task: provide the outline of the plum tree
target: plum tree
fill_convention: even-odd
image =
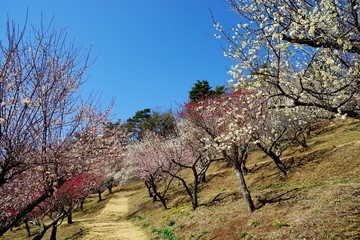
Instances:
[[[226,39],[228,43],[228,49],[224,54],[235,61],[229,72],[238,87],[252,82],[254,87],[272,87],[270,97],[277,98],[283,98],[281,107],[303,106],[316,107],[336,114],[340,113],[355,118],[360,119],[359,93],[360,95],[359,66],[360,47],[359,42],[360,31],[359,24],[359,2],[352,0],[326,0],[316,1],[286,0],[275,1],[265,0],[250,0],[244,1],[230,0],[229,3],[240,21],[228,31],[214,19],[214,25],[220,33],[217,37]]]
[[[108,112],[102,113],[99,109],[98,99],[93,96],[83,100],[77,92],[83,83],[82,79],[89,64],[89,49],[82,50],[73,43],[67,44],[65,30],[56,31],[50,26],[42,26],[38,29],[32,28],[29,38],[25,36],[26,28],[17,29],[15,24],[8,22],[6,38],[0,42],[0,185],[0,193],[2,197],[0,201],[0,236],[14,225],[19,222],[38,205],[50,197],[69,179],[86,171],[97,170],[88,164],[93,158],[84,159],[73,155],[75,145],[76,135],[87,130],[96,135],[101,132],[102,125],[106,120]]]

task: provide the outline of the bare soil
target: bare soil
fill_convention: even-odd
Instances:
[[[121,191],[113,194],[111,198],[104,208],[96,215],[91,218],[76,219],[81,223],[81,227],[83,232],[80,239],[93,240],[97,239],[118,240],[133,240],[135,239],[140,240],[144,240],[149,239],[142,230],[141,228],[135,225],[130,221],[126,218],[129,212],[129,196],[134,193],[130,191],[126,192]]]

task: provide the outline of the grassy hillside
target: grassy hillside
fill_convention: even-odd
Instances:
[[[252,213],[248,211],[243,201],[233,169],[223,162],[214,163],[208,171],[207,182],[201,184],[199,196],[200,207],[194,211],[191,210],[191,204],[180,183],[174,182],[168,197],[170,210],[163,210],[160,202],[152,202],[143,183],[135,182],[122,186],[114,191],[129,191],[133,192],[130,198],[132,205],[131,210],[127,219],[132,221],[139,226],[150,236],[154,239],[275,239],[360,239],[360,122],[352,120],[319,123],[307,140],[308,147],[292,146],[283,156],[284,161],[290,169],[287,177],[280,174],[274,163],[266,155],[254,149],[250,152],[247,165],[251,171],[246,177],[247,182],[253,198],[258,209]],[[74,224],[68,225],[64,223],[59,227],[58,239],[86,239],[86,229],[82,221],[96,218],[112,197],[119,196],[116,194],[112,195],[105,192],[103,201],[99,202],[96,195],[89,197],[86,201],[84,213],[77,210],[74,214]],[[22,226],[5,234],[1,239],[32,239],[26,237],[26,231]],[[36,228],[32,227],[32,233],[36,233]],[[121,239],[120,235],[112,239]],[[49,231],[44,239],[48,239]]]
[[[192,212],[188,197],[183,191],[180,184],[175,183],[169,195],[169,210],[163,210],[159,202],[154,203],[148,196],[145,188],[140,184],[138,193],[132,197],[134,203],[132,217],[147,231],[153,235],[155,239],[306,239],[360,239],[360,122],[348,120],[344,121],[323,122],[311,133],[307,141],[308,147],[304,149],[299,146],[293,146],[282,156],[290,170],[288,176],[281,175],[269,158],[261,152],[254,150],[249,155],[248,165],[251,171],[246,177],[247,183],[258,210],[253,213],[249,213],[243,201],[234,172],[226,163],[217,163],[211,166],[207,178],[207,182],[202,184],[199,196],[200,207]]]

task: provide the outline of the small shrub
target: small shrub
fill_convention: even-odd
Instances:
[[[284,219],[276,219],[273,224],[274,226],[280,228],[285,226],[289,226],[289,223],[288,225]]]
[[[324,230],[323,231],[322,235],[323,237],[323,238],[327,239],[331,240],[329,239],[333,239],[331,236],[330,232],[326,229]]]
[[[171,220],[167,223],[167,227],[168,225],[169,227],[174,225],[176,223],[172,220]]]
[[[313,212],[313,213],[317,215],[321,213],[321,211],[320,207],[318,207],[314,209]]]
[[[259,219],[253,219],[249,221],[248,226],[252,227],[256,227],[260,225],[261,223]]]
[[[149,223],[147,222],[143,222],[142,227],[145,228],[149,227]]]
[[[172,229],[168,227],[164,227],[166,228],[152,228],[151,232],[160,236],[164,239],[175,240],[180,240],[180,238],[179,238],[174,234]]]
[[[138,221],[144,220],[143,219],[141,216],[137,215],[135,215],[135,219]]]
[[[239,238],[244,239],[252,239],[253,233],[251,232],[246,232],[246,230],[242,230],[240,234],[238,236]]]
[[[248,233],[244,230],[243,229],[239,235],[240,238],[246,238],[247,234]]]
[[[183,229],[185,226],[185,224],[181,224],[177,227],[180,229]]]

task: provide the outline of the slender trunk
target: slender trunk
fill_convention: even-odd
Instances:
[[[241,159],[239,159],[241,166],[241,168],[244,174],[248,174],[249,172],[248,168],[246,167],[247,151],[247,147],[245,147],[242,151],[239,157],[241,157]]]
[[[64,218],[64,213],[59,214],[61,215],[57,215],[55,219],[52,219],[52,222],[48,225],[47,226],[42,222],[44,221],[39,220],[40,228],[39,232],[37,234],[33,239],[34,240],[39,240],[43,238],[48,229],[50,229],[50,227],[52,227],[52,231],[51,235],[50,240],[56,240],[56,234],[57,230],[58,222]]]
[[[113,184],[112,183],[108,183],[107,185],[106,183],[106,186],[109,192],[109,194],[110,194],[114,193],[112,191]]]
[[[98,193],[98,198],[99,200],[98,199],[99,202],[102,201],[101,190],[99,188]]]
[[[192,209],[195,210],[198,206],[198,185],[199,183],[198,178],[199,178],[196,168],[195,164],[193,167],[192,165],[192,168],[194,180],[193,184],[194,184],[192,191]]]
[[[251,195],[247,187],[246,183],[241,166],[242,161],[244,161],[247,156],[246,153],[247,149],[246,145],[241,151],[239,156],[239,149],[237,145],[233,144],[231,148],[231,156],[230,156],[225,152],[227,151],[223,151],[224,158],[228,160],[230,162],[232,162],[235,169],[237,178],[240,186],[240,190],[243,197],[247,206],[251,213],[252,212],[256,210],[255,206],[252,200]]]
[[[206,182],[206,172],[204,172],[201,176],[201,182],[204,182],[202,183]]]
[[[27,219],[24,223],[25,223],[25,227],[27,232],[27,236],[30,237],[31,235],[30,227]]]
[[[67,217],[67,221],[68,225],[72,224],[73,223],[72,216],[72,210],[71,208],[68,212]]]
[[[190,198],[192,203],[192,207],[194,210],[196,207],[194,208],[194,205],[197,201],[198,200],[194,201],[193,191],[189,188],[189,187],[184,179],[176,175],[171,175],[175,178],[179,180],[180,180],[180,181],[184,187]]]
[[[203,168],[205,169],[201,169],[200,172],[200,181],[202,182],[206,182],[206,173],[209,168],[210,164],[208,164]]]
[[[53,225],[52,224],[52,229],[51,233],[50,240],[56,240],[57,230],[58,224],[57,226],[58,221],[59,220],[55,221]]]
[[[241,167],[241,168],[243,172],[245,175],[249,173],[249,171],[244,162],[243,164],[242,162]]]
[[[267,149],[262,145],[259,143],[257,143],[257,146],[265,153],[270,157],[272,158],[276,165],[279,169],[285,176],[287,173],[287,169],[285,165],[284,165],[280,159],[280,157],[276,155],[273,151]]]
[[[195,210],[196,210],[196,209],[198,206],[198,183],[195,179],[194,184],[193,190],[192,201],[192,209]]]
[[[287,175],[287,169],[286,167],[282,162],[279,157],[279,155],[278,157],[275,153],[271,152],[270,152],[269,156],[272,158],[276,165],[279,169],[284,175]]]
[[[144,181],[144,183],[148,191],[149,197],[153,198],[153,202],[156,202],[157,200],[157,195],[151,191],[152,187],[151,188],[151,184],[150,184],[146,181]]]
[[[164,209],[166,209],[164,210],[168,209],[166,202],[166,201],[165,197],[158,193],[157,196],[162,204]]]
[[[153,190],[153,195],[159,199],[162,204],[164,208],[164,209],[168,209],[166,202],[165,196],[165,192],[164,195],[160,194],[161,193],[157,191],[157,187],[155,183],[153,182],[152,181],[151,186]]]
[[[236,175],[240,186],[240,190],[247,206],[250,211],[252,212],[255,210],[255,206],[252,200],[251,195],[247,187],[245,179],[242,171],[241,168],[236,168],[235,166]]]
[[[144,183],[148,191],[149,197],[153,197],[152,196],[151,188],[148,182],[146,181],[144,181]]]
[[[85,199],[82,199],[80,202],[80,209],[83,213],[84,209],[84,203]]]
[[[39,231],[35,237],[34,236],[33,240],[41,240],[44,236],[46,232],[50,227],[52,225],[46,226],[42,223],[41,222],[41,226]]]

